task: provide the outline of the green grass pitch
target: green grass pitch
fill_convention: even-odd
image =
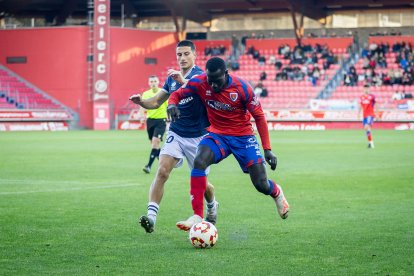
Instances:
[[[368,150],[363,130],[348,131],[302,132],[271,132],[272,147],[279,160],[277,171],[268,170],[269,176],[280,183],[291,206],[290,216],[286,221],[279,219],[273,200],[255,191],[247,175],[242,174],[233,156],[212,168],[209,180],[216,186],[216,195],[220,205],[217,226],[219,237],[216,247],[209,250],[198,250],[192,247],[185,234],[175,227],[176,221],[187,218],[191,213],[189,198],[189,170],[187,166],[174,170],[167,184],[154,234],[146,234],[137,224],[137,218],[146,212],[149,185],[154,177],[155,167],[149,176],[141,171],[148,158],[149,146],[145,132],[102,132],[82,131],[47,133],[0,133],[0,275],[86,275],[95,274],[118,275],[171,275],[180,274],[203,275],[414,275],[414,132],[373,131],[376,149]]]

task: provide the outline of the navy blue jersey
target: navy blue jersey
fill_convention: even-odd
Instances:
[[[180,119],[175,121],[176,122],[171,122],[169,129],[176,133],[182,137],[190,138],[199,137],[207,133],[206,128],[210,125],[207,116],[206,110],[201,100],[198,95],[194,94],[180,100],[178,107],[180,111]],[[170,95],[181,87],[182,84],[179,83],[170,77],[168,77],[162,89],[169,95]],[[183,77],[186,79],[190,79],[195,76],[203,74],[203,70],[199,66],[195,66]]]

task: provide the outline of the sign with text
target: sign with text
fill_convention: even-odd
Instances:
[[[94,130],[109,130],[110,128],[110,121],[109,104],[107,103],[94,103]]]
[[[93,31],[94,35],[93,48],[93,79],[94,125],[94,129],[98,129],[102,130],[110,128],[109,111],[109,82],[110,78],[109,75],[110,53],[109,41],[110,29],[110,0],[94,0],[94,20]]]
[[[71,114],[64,110],[0,110],[0,121],[69,121],[73,119]]]
[[[69,129],[67,122],[0,122],[0,132],[7,131],[68,131]]]

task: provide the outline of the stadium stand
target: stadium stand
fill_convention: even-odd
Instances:
[[[238,57],[238,67],[231,72],[241,78],[250,82],[253,88],[260,80],[260,76],[262,72],[266,72],[266,79],[261,81],[263,85],[268,91],[268,96],[259,99],[265,109],[305,109],[309,108],[309,100],[316,98],[327,83],[338,70],[341,62],[349,57],[346,47],[338,47],[330,49],[329,44],[330,40],[326,40],[327,44],[323,45],[316,44],[315,46],[306,45],[302,46],[307,49],[302,55],[302,61],[298,61],[294,62],[292,56],[295,48],[291,47],[291,54],[281,54],[277,48],[271,49],[263,49],[258,51],[260,56],[264,57],[265,62],[261,64],[258,60],[248,53],[248,49]],[[197,65],[204,68],[207,61],[213,54],[206,55],[205,48],[198,48],[197,55]],[[228,61],[228,67],[231,68],[231,51],[227,50],[215,55]],[[167,67],[164,72],[161,72],[160,79],[162,83],[166,78]],[[318,79],[317,81],[312,73],[318,67]],[[211,45],[219,45],[224,41],[210,41]],[[172,59],[170,67],[175,68],[177,62]],[[285,72],[286,77],[276,78],[281,72]],[[276,68],[275,61],[281,62],[281,68]],[[276,45],[280,44],[278,39],[273,39]],[[312,54],[315,54],[316,60],[311,60]],[[298,78],[296,72],[300,73]],[[332,37],[332,41],[337,40]]]
[[[3,67],[4,68],[0,68],[0,108],[5,109],[53,109],[51,110],[60,109],[65,108],[54,99],[47,95],[43,92],[36,88],[26,81],[20,77]]]
[[[411,53],[413,48],[409,42],[402,41],[391,44],[379,42],[380,43],[373,43],[361,50],[361,57],[354,66],[351,66],[344,76],[343,81],[332,95],[330,99],[357,100],[362,93],[364,84],[369,84],[371,87],[371,92],[377,97],[377,106],[381,109],[391,109],[404,102],[404,97],[409,98],[414,90],[414,60]],[[405,96],[397,100],[393,95],[402,92]]]

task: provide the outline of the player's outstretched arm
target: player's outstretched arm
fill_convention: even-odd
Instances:
[[[169,95],[165,92],[162,90],[156,94],[152,97],[147,99],[142,99],[142,95],[138,94],[136,94],[132,95],[129,99],[130,100],[134,103],[139,105],[146,109],[156,109],[158,108],[168,99]]]

